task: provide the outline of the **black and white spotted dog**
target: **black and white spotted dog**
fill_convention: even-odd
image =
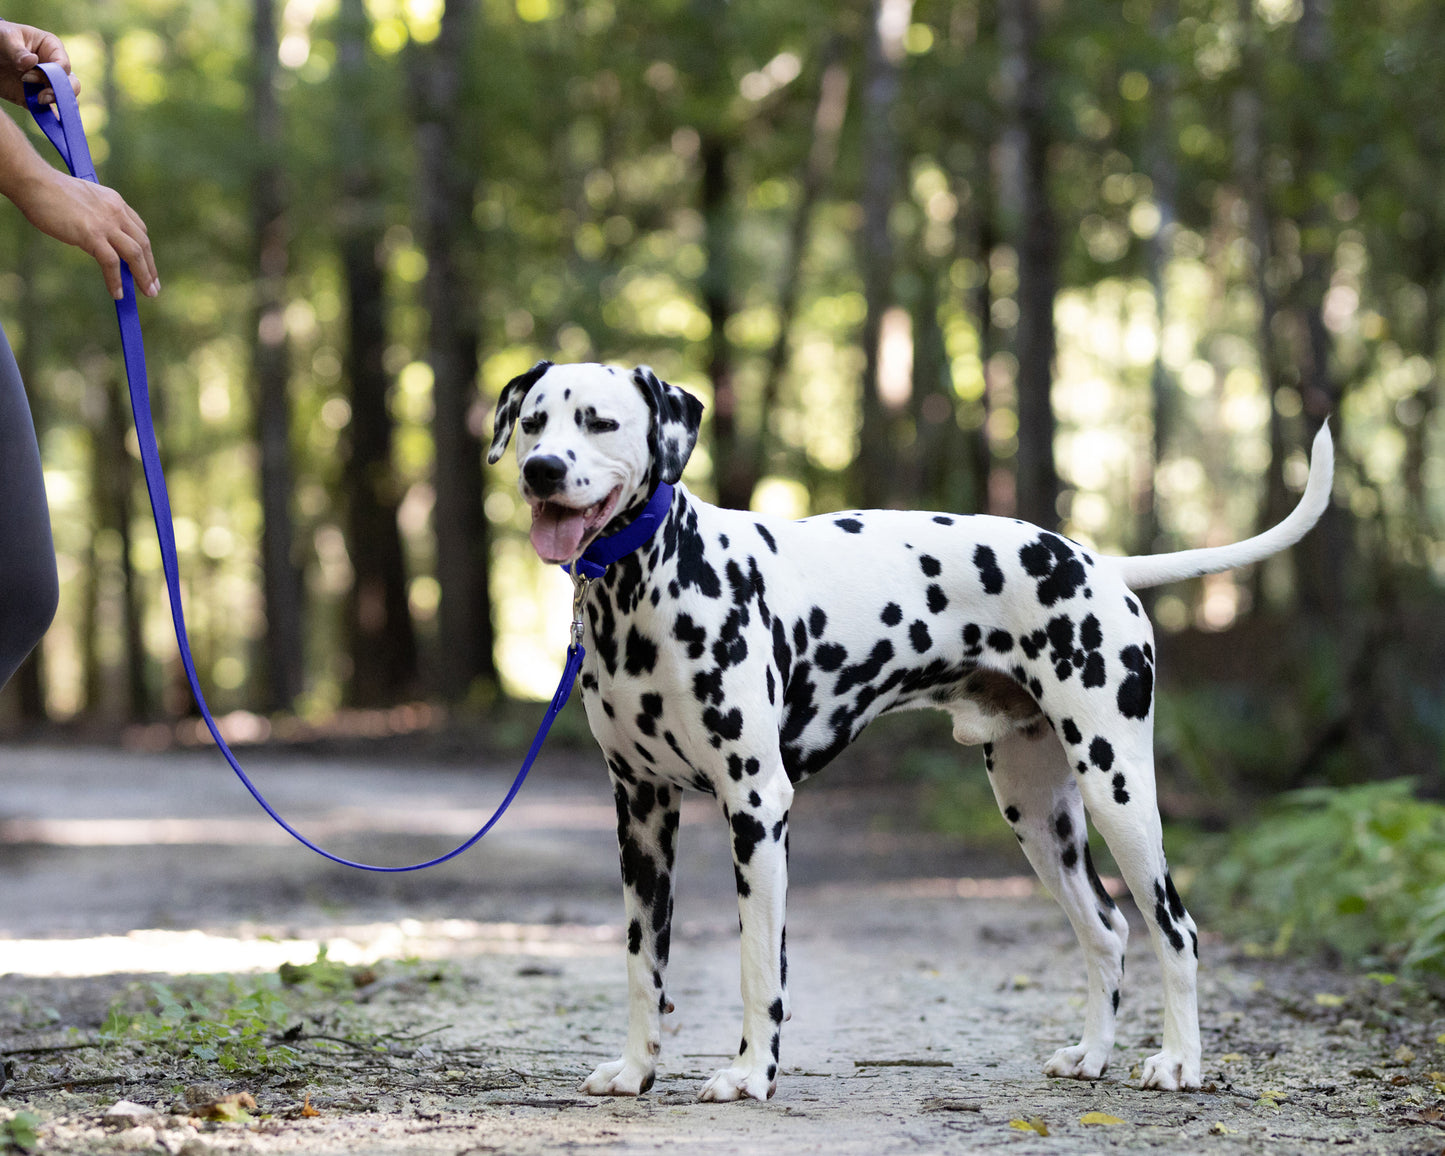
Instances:
[[[672,915],[671,880],[683,789],[715,795],[730,826],[741,917],[743,1026],[736,1058],[701,1088],[704,1101],[770,1097],[776,1089],[781,1024],[789,1017],[784,923],[789,811],[796,783],[820,770],[883,711],[934,706],[951,714],[958,742],[982,745],[996,799],[1046,889],[1063,905],[1083,949],[1089,982],[1083,1036],[1044,1065],[1047,1075],[1097,1079],[1110,1064],[1128,928],[1089,860],[1085,808],[1113,853],[1149,929],[1165,979],[1163,1047],[1142,1068],[1145,1088],[1197,1089],[1202,1065],[1196,1005],[1197,936],[1166,867],[1151,764],[1155,653],[1150,626],[1131,590],[1254,563],[1301,539],[1329,503],[1334,450],[1326,427],[1316,439],[1307,487],[1299,507],[1275,528],[1237,545],[1138,558],[1106,557],[1032,525],[1007,518],[890,511],[851,512],[791,521],[714,507],[679,486],[653,539],[617,562],[586,592],[585,710],[614,782],[628,930],[629,1024],[622,1058],[599,1066],[581,1087],[590,1094],[638,1095],[655,1077]],[[532,545],[546,562],[571,562],[598,536],[629,524],[661,483],[677,483],[698,434],[702,404],[649,371],[543,362],[511,382],[501,395],[489,461],[499,460],[516,426],[522,492],[533,510]]]

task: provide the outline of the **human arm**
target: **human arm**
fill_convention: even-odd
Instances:
[[[122,297],[120,262],[128,264],[138,288],[152,298],[159,292],[159,283],[146,227],[141,219],[113,189],[72,177],[48,165],[33,148],[22,129],[9,116],[0,116],[0,194],[12,201],[33,225],[54,238],[88,251],[101,266],[108,288],[115,299]],[[57,37],[39,30],[0,20],[0,96],[23,103],[23,78],[38,62],[56,62],[69,69],[69,60]]]

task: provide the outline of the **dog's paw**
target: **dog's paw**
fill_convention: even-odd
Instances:
[[[1143,1067],[1142,1088],[1170,1091],[1195,1090],[1201,1086],[1201,1066],[1198,1060],[1189,1061],[1167,1052],[1163,1052],[1147,1059]]]
[[[1099,1079],[1108,1068],[1110,1057],[1108,1050],[1097,1047],[1092,1048],[1082,1043],[1078,1045],[1059,1049],[1043,1067],[1046,1076],[1087,1080]]]
[[[637,1096],[646,1092],[652,1087],[655,1077],[655,1066],[637,1064],[624,1057],[618,1060],[602,1064],[578,1087],[580,1092],[592,1095]]]
[[[770,1074],[767,1068],[734,1066],[717,1071],[704,1086],[699,1095],[699,1101],[725,1102],[748,1098],[766,1100],[772,1097],[777,1087],[775,1067]]]

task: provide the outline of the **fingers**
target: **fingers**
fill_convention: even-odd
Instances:
[[[73,92],[80,93],[80,82],[73,74],[71,60],[59,38],[52,33],[26,25],[0,21],[0,72],[4,72],[4,84],[0,86],[0,96],[23,103],[21,87],[16,78],[24,83],[46,85],[38,96],[41,103],[54,104],[54,95],[47,77],[36,65],[49,63],[58,64],[67,73]]]
[[[103,233],[97,237],[89,249],[101,266],[108,288],[118,301],[123,295],[120,261],[126,264],[139,291],[148,297],[158,296],[160,284],[146,227],[142,219],[118,195],[113,193],[112,215]]]

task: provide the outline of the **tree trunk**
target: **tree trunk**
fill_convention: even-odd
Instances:
[[[302,574],[293,557],[293,524],[290,505],[295,486],[290,447],[289,354],[286,339],[286,278],[289,265],[287,203],[283,164],[284,132],[275,89],[277,48],[273,0],[255,0],[252,30],[252,116],[256,150],[252,181],[252,227],[255,288],[251,350],[256,434],[260,457],[260,496],[262,512],[261,557],[265,616],[263,702],[268,710],[292,710],[304,686],[304,646]]]
[[[850,76],[847,67],[838,61],[843,45],[841,38],[834,38],[825,50],[818,103],[814,118],[813,139],[802,177],[799,203],[791,224],[777,306],[778,331],[768,355],[757,432],[753,440],[747,482],[750,506],[752,493],[767,470],[772,448],[771,421],[791,353],[791,334],[802,283],[802,268],[812,215],[833,171],[840,135],[846,113]]]
[[[1301,280],[1297,290],[1307,338],[1301,378],[1301,398],[1306,415],[1314,426],[1339,413],[1344,387],[1331,368],[1332,341],[1324,321],[1323,310],[1330,283],[1333,249],[1322,249],[1309,238],[1327,233],[1327,206],[1315,202],[1300,225],[1303,243]],[[1297,582],[1303,610],[1329,626],[1342,624],[1348,582],[1354,571],[1354,529],[1348,508],[1331,502],[1314,531],[1295,548]],[[1302,76],[1325,76],[1333,65],[1328,22],[1329,0],[1303,0],[1301,17],[1295,31],[1298,62]],[[1313,107],[1301,119],[1300,172],[1305,180],[1327,162],[1318,118]]]
[[[1172,149],[1171,109],[1176,88],[1172,63],[1161,63],[1149,71],[1151,116],[1144,148],[1144,168],[1152,183],[1154,203],[1159,213],[1158,229],[1147,245],[1148,275],[1157,315],[1158,346],[1151,370],[1152,432],[1149,459],[1142,470],[1138,493],[1138,545],[1135,552],[1145,554],[1164,550],[1163,529],[1159,515],[1155,479],[1167,449],[1173,416],[1173,401],[1176,387],[1164,361],[1164,334],[1168,319],[1165,278],[1176,228],[1179,174]],[[1161,61],[1165,60],[1165,44],[1177,17],[1173,0],[1169,0],[1154,13],[1151,32]],[[1145,594],[1146,605],[1152,604],[1149,593]]]
[[[1040,25],[1037,0],[1019,0],[1000,11],[1000,27],[1014,80],[1011,98],[1020,170],[1018,225],[1018,323],[1016,329],[1018,444],[1016,460],[1016,514],[1020,518],[1049,528],[1057,523],[1059,487],[1053,453],[1055,423],[1050,399],[1056,343],[1053,312],[1059,277],[1060,245],[1058,227],[1048,191],[1048,150],[1050,142],[1045,116],[1050,80],[1039,53]]]
[[[747,469],[749,457],[742,443],[739,423],[734,360],[726,329],[735,309],[733,297],[733,255],[734,227],[731,183],[728,171],[730,145],[720,129],[714,126],[702,131],[699,148],[701,170],[700,209],[704,224],[707,264],[700,281],[704,308],[710,323],[706,369],[714,390],[712,428],[714,473],[718,504],[725,508],[744,509],[752,494]]]
[[[853,489],[863,507],[881,507],[894,504],[897,420],[879,392],[883,317],[891,302],[895,258],[888,224],[901,179],[897,133],[893,121],[901,89],[900,65],[904,57],[903,37],[911,16],[912,0],[873,0],[866,43],[864,84],[862,95],[863,214],[861,263],[866,309],[862,338],[865,361],[861,395],[860,446],[854,466]]]
[[[383,217],[376,174],[368,159],[376,151],[365,115],[369,83],[366,68],[367,17],[362,0],[343,0],[337,31],[338,75],[341,98],[337,139],[343,161],[343,222],[340,246],[347,294],[348,338],[343,367],[351,388],[351,416],[343,476],[347,502],[347,541],[354,575],[344,614],[351,669],[346,698],[354,706],[374,706],[391,702],[413,689],[416,670],[416,644],[409,613],[404,559],[397,520],[398,488],[391,461],[393,424],[387,407],[388,377],[384,364],[386,325],[384,274],[380,261]]]
[[[461,702],[476,681],[496,682],[489,582],[490,529],[483,512],[482,446],[476,427],[479,336],[475,303],[479,295],[468,271],[474,173],[455,163],[466,134],[462,97],[467,57],[475,22],[476,0],[451,0],[446,7],[437,41],[421,54],[417,134],[418,182],[417,195],[418,233],[428,261],[423,295],[429,317],[428,359],[433,371],[433,411],[436,571],[439,584],[437,680],[443,698]]]

